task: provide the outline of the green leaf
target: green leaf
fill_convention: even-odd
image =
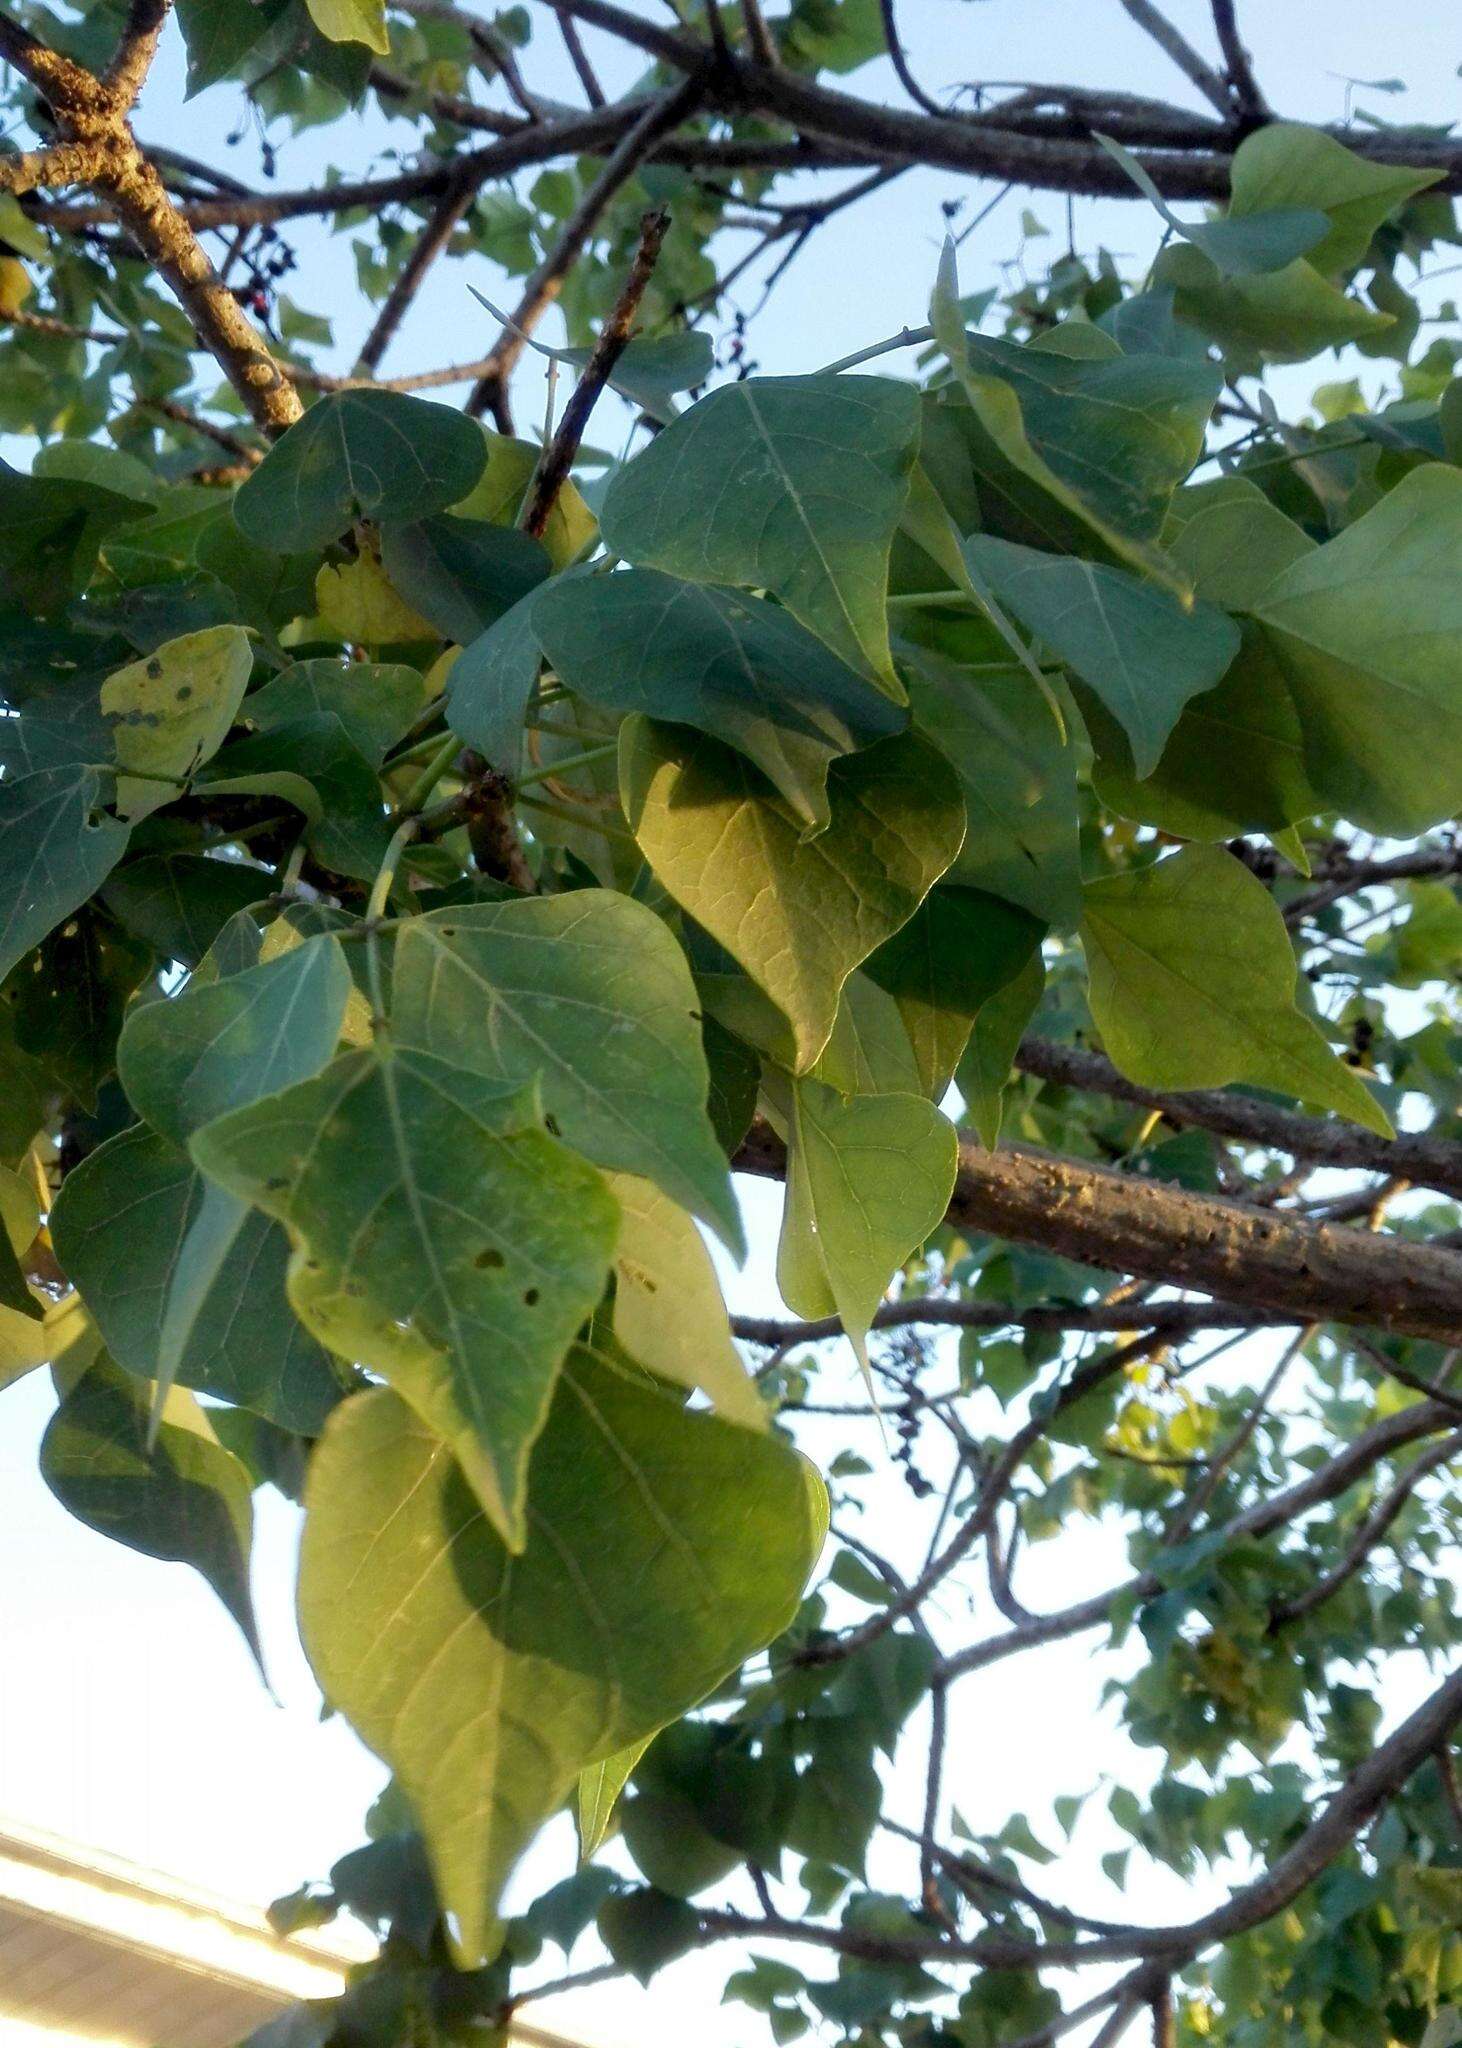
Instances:
[[[607,1900],[596,1917],[599,1933],[613,1960],[644,1986],[660,1969],[696,1946],[699,1934],[699,1918],[687,1901],[648,1885],[624,1892]]]
[[[602,1761],[586,1768],[578,1776],[576,1815],[581,1861],[587,1864],[611,1833],[617,1803],[630,1776],[653,1739],[653,1734],[631,1744]]]
[[[410,521],[426,518],[463,498],[478,480],[486,461],[486,446],[477,424],[450,408],[392,392],[353,390],[320,399],[282,436],[238,491],[233,510],[245,536],[278,553],[313,553],[341,536],[356,518]]]
[[[270,872],[239,861],[210,858],[190,853],[146,854],[115,870],[99,892],[102,903],[124,929],[147,944],[164,959],[195,967],[212,945],[233,914],[269,895],[275,879]]]
[[[821,376],[742,381],[719,389],[693,407],[615,475],[604,500],[602,522],[606,546],[629,561],[696,581],[769,590],[839,657],[902,702],[888,647],[885,599],[891,543],[902,515],[918,441],[918,396],[912,387],[877,378]]]
[[[891,1278],[944,1219],[958,1164],[958,1138],[948,1119],[923,1097],[897,1094],[844,1097],[817,1081],[806,1079],[793,1083],[786,1204],[778,1250],[778,1284],[788,1305],[805,1318],[837,1313],[866,1374],[866,1335]]]
[[[316,1431],[340,1394],[336,1376],[326,1356],[292,1315],[284,1295],[288,1246],[283,1231],[258,1212],[229,1213],[230,1196],[209,1188],[188,1159],[159,1134],[139,1124],[104,1143],[68,1175],[54,1206],[50,1223],[58,1258],[84,1299],[113,1358],[138,1379],[154,1381],[168,1374],[184,1385],[253,1410],[288,1429]]]
[[[1270,649],[1294,699],[1303,733],[1306,769],[1316,790],[1356,824],[1391,836],[1409,837],[1450,816],[1462,802],[1462,474],[1440,463],[1414,470],[1353,526],[1286,568],[1254,607]]]
[[[221,1119],[193,1137],[192,1154],[209,1178],[283,1222],[292,1243],[289,1300],[307,1328],[332,1350],[385,1376],[455,1451],[491,1520],[515,1551],[527,1537],[526,1478],[530,1448],[543,1426],[564,1354],[604,1288],[618,1225],[617,1207],[597,1173],[543,1130],[532,1089],[491,1082],[427,1053],[384,1043],[339,1057],[322,1075]]]
[[[253,1527],[251,1483],[244,1467],[218,1441],[194,1396],[175,1389],[166,1401],[154,1444],[148,1445],[148,1390],[109,1361],[100,1358],[64,1396],[45,1433],[40,1452],[41,1475],[62,1505],[87,1526],[151,1557],[188,1564],[202,1574],[237,1623],[262,1670],[262,1658],[249,1588],[249,1565]]]
[[[85,905],[9,975],[0,987],[0,1000],[8,1008],[15,1043],[39,1065],[63,1091],[88,1110],[95,1106],[98,1087],[114,1069],[118,1036],[129,999],[155,962],[150,948],[129,937]]]
[[[1063,547],[1084,536],[1109,554],[1171,584],[1178,581],[1154,543],[1172,493],[1200,459],[1205,428],[1220,388],[1218,370],[1205,362],[1162,356],[1077,359],[966,333],[958,309],[951,251],[947,251],[931,306],[934,329],[971,411],[955,418],[970,440],[984,524],[991,531]]]
[[[515,528],[441,515],[412,525],[388,524],[383,531],[383,563],[395,590],[444,636],[465,646],[493,625],[549,576],[552,564],[541,542]]]
[[[1225,277],[1269,273],[1313,251],[1329,231],[1330,220],[1317,204],[1276,206],[1271,198],[1262,208],[1247,209],[1252,217],[1242,219],[1232,206],[1229,217],[1187,224],[1172,210],[1139,160],[1119,142],[1095,130],[1095,139],[1121,166],[1175,234],[1199,248]]]
[[[0,779],[0,969],[0,977],[7,976],[17,962],[96,891],[121,858],[128,841],[128,828],[100,809],[101,789],[98,775],[85,767],[63,766]]]
[[[528,1547],[515,1559],[484,1519],[445,1447],[388,1391],[351,1398],[332,1420],[312,1464],[301,1570],[300,1617],[307,1648],[325,1693],[399,1776],[424,1829],[442,1902],[455,1921],[458,1959],[472,1964],[491,1946],[494,1908],[511,1867],[587,1766],[608,1760],[679,1716],[789,1623],[826,1531],[826,1499],[812,1470],[783,1442],[698,1414],[578,1351],[566,1367],[531,1465]]]
[[[181,784],[218,751],[233,722],[252,673],[253,658],[248,635],[238,626],[224,625],[170,640],[149,657],[114,672],[101,687],[100,710],[111,723],[118,769],[116,807],[120,816],[133,821],[178,798]]]
[[[1389,1136],[1391,1124],[1356,1073],[1333,1054],[1319,1029],[1294,1007],[1296,961],[1281,912],[1263,885],[1235,857],[1216,847],[1192,846],[1153,865],[1087,885],[1082,933],[1088,964],[1092,1013],[1110,1057],[1131,1079],[1157,1089],[1206,1088],[1242,1080],[1326,1107]]]
[[[699,1026],[699,1006],[684,956],[664,924],[643,906],[610,890],[585,890],[553,897],[461,906],[413,919],[402,928],[396,949],[394,1036],[504,1086],[538,1085],[544,1109],[567,1142],[600,1166],[638,1175],[711,1224],[738,1257],[743,1249],[742,1226],[725,1161],[705,1112],[708,1079]]]
[[[189,98],[234,72],[288,6],[290,0],[259,0],[257,5],[241,8],[235,0],[177,0],[178,16],[188,54],[187,89]]]
[[[379,55],[389,55],[390,45],[385,16],[385,0],[306,0],[310,17],[323,36],[334,42],[360,42]]]
[[[532,620],[550,664],[567,687],[612,711],[635,712],[694,726],[746,754],[786,800],[810,834],[828,825],[827,772],[832,759],[907,727],[907,715],[832,654],[781,607],[739,593],[697,586],[648,569],[612,575],[554,581],[533,601]]]
[[[315,608],[315,585],[319,565],[316,553],[282,555],[245,537],[229,508],[213,515],[198,534],[193,547],[193,558],[199,569],[209,573],[234,593],[245,620],[271,634],[294,619],[309,616]]]
[[[607,1176],[620,1209],[621,1223],[615,1259],[614,1335],[631,1357],[664,1380],[705,1393],[724,1418],[758,1430],[766,1427],[766,1411],[731,1336],[724,1302],[711,1258],[689,1215],[648,1182],[624,1173]]]
[[[945,883],[933,889],[908,923],[869,959],[864,972],[895,999],[918,1064],[920,1086],[936,1103],[942,1096],[964,1052],[974,1021],[996,994],[1023,974],[1045,935],[1045,926],[1026,912],[981,891]]]
[[[1349,272],[1362,262],[1376,229],[1405,202],[1440,179],[1443,172],[1375,162],[1360,157],[1321,130],[1292,123],[1268,123],[1246,138],[1234,154],[1230,175],[1230,218],[1236,222],[1276,208],[1316,208],[1326,215],[1330,229],[1319,245],[1304,252],[1310,265],[1324,277]]]
[[[539,674],[542,657],[529,599],[521,600],[461,652],[453,662],[446,677],[446,715],[450,728],[499,772],[512,776],[518,772],[521,760],[525,714]]]
[[[332,713],[295,719],[233,742],[217,756],[197,786],[200,792],[273,794],[300,809],[307,819],[307,845],[322,865],[342,875],[368,881],[375,877],[390,839],[377,772],[349,736],[340,718]]]
[[[378,766],[389,749],[399,741],[424,709],[429,695],[421,672],[404,664],[350,663],[316,659],[291,664],[249,697],[245,711],[250,722],[265,732],[323,715],[336,717],[350,742],[372,766]]]
[[[1197,248],[1172,246],[1159,257],[1152,273],[1156,285],[1174,290],[1176,314],[1233,355],[1242,366],[1305,361],[1327,347],[1338,347],[1382,334],[1394,324],[1392,316],[1379,314],[1341,292],[1302,258],[1273,273],[1246,277],[1224,277]]]
[[[1096,754],[1092,780],[1102,802],[1117,812],[1190,840],[1224,840],[1251,829],[1272,833],[1326,808],[1306,773],[1304,731],[1284,675],[1266,638],[1252,620],[1245,620],[1240,653],[1218,686],[1187,703],[1151,776],[1137,778],[1127,737],[1097,699],[1081,692],[1081,707]]]
[[[1239,649],[1239,629],[1225,613],[1200,600],[1185,609],[1170,594],[1114,568],[1069,557],[1048,555],[985,535],[973,535],[964,544],[969,561],[1005,604],[1094,690],[1128,733],[1138,774],[1150,774],[1185,703],[1217,684]]]
[[[992,1150],[998,1142],[1003,1116],[1003,1101],[1017,1047],[1041,999],[1045,983],[1045,964],[1039,951],[1035,951],[1015,978],[991,993],[974,1018],[967,1046],[954,1077],[980,1141]]]
[[[1231,610],[1249,609],[1290,564],[1313,552],[1316,545],[1304,529],[1269,501],[1250,479],[1231,474],[1176,492],[1162,535],[1164,547],[1190,578],[1195,596]]]
[[[964,831],[964,808],[955,779],[934,750],[911,734],[891,739],[835,762],[828,781],[832,822],[823,834],[805,841],[796,816],[740,755],[687,729],[633,717],[621,730],[621,779],[624,807],[642,851],[671,895],[731,953],[791,1022],[799,1072],[813,1065],[832,1032],[842,987],[858,964],[907,920],[958,853]]]
[[[256,966],[216,981],[189,985],[172,998],[142,1006],[130,1015],[117,1047],[119,1076],[134,1109],[182,1150],[194,1132],[221,1116],[318,1074],[335,1053],[352,984],[343,949],[337,939],[322,934]]]
[[[922,648],[911,655],[906,669],[917,729],[937,746],[957,775],[966,806],[967,828],[962,850],[948,875],[1024,908],[1040,920],[1066,929],[1080,916],[1080,869],[1077,830],[1076,751],[1023,670],[1008,666],[965,667]]]
[[[147,504],[103,487],[71,479],[25,476],[0,460],[0,597],[40,614],[58,612],[89,580],[105,537],[121,526],[147,518],[151,509]]]

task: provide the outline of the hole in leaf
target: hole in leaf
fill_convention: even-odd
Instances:
[[[530,1307],[536,1305],[539,1299],[539,1292],[537,1288],[531,1287],[525,1291],[523,1298],[524,1304]]]

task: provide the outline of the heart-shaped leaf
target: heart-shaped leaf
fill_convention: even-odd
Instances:
[[[550,664],[569,688],[612,711],[635,712],[694,726],[746,754],[790,804],[809,833],[827,827],[826,777],[831,760],[907,727],[907,714],[829,652],[781,607],[741,593],[700,586],[647,569],[613,575],[554,580],[533,601],[532,620]]]
[[[1092,1012],[1110,1057],[1131,1079],[1157,1089],[1207,1088],[1243,1080],[1337,1111],[1385,1135],[1391,1134],[1389,1121],[1360,1078],[1331,1051],[1318,1027],[1295,1008],[1296,961],[1280,910],[1263,885],[1228,851],[1193,845],[1162,861],[1087,886],[1082,934],[1088,963]]]
[[[614,477],[604,500],[602,523],[606,545],[627,560],[699,582],[770,590],[835,653],[902,702],[889,654],[885,605],[890,547],[904,507],[918,442],[918,396],[913,387],[877,378],[824,376],[746,380],[721,388],[691,408]]]
[[[508,1875],[536,1831],[567,1799],[581,1770],[639,1742],[685,1711],[789,1623],[826,1532],[826,1497],[810,1467],[782,1441],[697,1413],[579,1350],[568,1362],[531,1464],[527,1547],[515,1557],[488,1523],[445,1446],[388,1390],[345,1402],[312,1461],[301,1566],[300,1616],[305,1645],[325,1693],[396,1773],[424,1830],[441,1899],[454,1923],[458,1961],[472,1966],[492,1947],[494,1910]]]
[[[953,774],[935,750],[911,734],[893,738],[836,762],[829,776],[831,822],[824,833],[806,840],[793,812],[741,755],[688,729],[635,717],[622,728],[621,777],[624,807],[640,846],[666,888],[733,956],[787,1017],[793,1033],[798,1071],[809,1069],[829,1040],[844,983],[859,963],[904,924],[959,852],[964,833],[964,804]]]
[[[305,1326],[328,1348],[385,1376],[453,1448],[495,1526],[515,1551],[527,1541],[526,1476],[531,1446],[542,1428],[565,1352],[603,1290],[618,1228],[618,1210],[599,1174],[542,1130],[532,1090],[492,1083],[430,1055],[384,1043],[339,1057],[322,1075],[217,1121],[194,1136],[192,1153],[209,1178],[282,1222],[292,1241],[289,1298]]]
[[[485,467],[487,449],[477,424],[449,407],[392,392],[355,389],[321,398],[283,435],[239,489],[234,507],[236,521],[247,537],[281,554],[315,552],[341,536],[356,519],[407,521],[424,519],[466,497]]]
[[[601,1166],[640,1175],[711,1224],[738,1256],[743,1248],[742,1229],[729,1174],[705,1111],[708,1084],[696,994],[681,950],[661,921],[641,905],[610,890],[592,890],[539,899],[468,905],[411,920],[399,933],[392,1031],[401,1043],[420,1047],[501,1085],[536,1084],[546,1113],[569,1144]]]

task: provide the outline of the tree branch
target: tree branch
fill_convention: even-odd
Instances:
[[[144,77],[167,13],[166,0],[134,0],[119,54],[108,81],[100,81],[68,58],[60,57],[11,25],[0,23],[0,54],[10,56],[49,100],[62,140],[95,151],[96,161],[87,178],[128,231],[144,257],[172,289],[199,336],[244,401],[256,423],[270,435],[280,432],[302,413],[299,398],[231,292],[220,282],[196,236],[168,195],[159,172],[138,144],[125,118],[134,90]]]
[[[1254,75],[1249,54],[1240,37],[1236,17],[1235,0],[1211,0],[1215,30],[1226,67],[1232,96],[1242,115],[1252,123],[1262,122],[1268,115],[1267,105]]]
[[[434,262],[447,249],[453,233],[473,202],[478,184],[460,179],[443,194],[421,232],[402,271],[392,287],[359,354],[355,368],[356,376],[372,377]]]
[[[1150,0],[1119,0],[1125,12],[1164,52],[1221,115],[1229,116],[1234,109],[1225,83]]]
[[[631,338],[639,305],[653,272],[670,220],[668,211],[649,211],[642,217],[640,242],[628,277],[616,303],[602,329],[539,468],[530,501],[523,518],[523,529],[536,538],[541,537],[559,492],[570,471],[594,407],[614,367]]]
[[[1358,1833],[1436,1750],[1462,1718],[1462,1668],[1458,1669],[1347,1777],[1317,1817],[1269,1867],[1211,1911],[1191,1921],[1078,1940],[1043,1943],[986,1933],[971,1940],[878,1936],[855,1928],[822,1926],[771,1915],[760,1918],[714,1909],[700,1911],[701,1939],[772,1938],[808,1942],[846,1956],[876,1962],[971,1962],[988,1969],[1066,1969],[1133,1960],[1172,1971],[1214,1944],[1247,1932],[1285,1910],[1354,1840]],[[1127,1981],[1140,2002],[1150,1997],[1152,1979],[1137,1975]]]
[[[1012,1329],[1125,1333],[1140,1327],[1173,1341],[1200,1329],[1257,1329],[1285,1321],[1266,1310],[1244,1306],[1176,1301],[1137,1305],[1121,1302],[1017,1310],[996,1301],[912,1297],[882,1304],[871,1326],[877,1330],[923,1325],[990,1330]],[[802,1343],[826,1341],[844,1334],[838,1316],[804,1321],[736,1314],[731,1319],[733,1334],[744,1341],[780,1348]]]
[[[1437,1403],[1418,1403],[1371,1426],[1328,1462],[1289,1488],[1264,1498],[1226,1523],[1222,1532],[1224,1541],[1267,1536],[1339,1496],[1395,1450],[1452,1426],[1454,1418]],[[954,1653],[944,1661],[944,1675],[951,1681],[1011,1656],[1104,1624],[1117,1602],[1137,1602],[1157,1596],[1164,1586],[1159,1574],[1150,1571],[1135,1575],[1109,1590]]]
[[[1450,1344],[1462,1341],[1462,1255],[1443,1248],[1328,1225],[1040,1153],[1013,1149],[991,1152],[965,1139],[947,1219],[965,1229],[1041,1246],[1066,1258],[1295,1317],[1386,1329]],[[785,1149],[768,1125],[756,1122],[733,1163],[736,1169],[778,1178],[785,1174]]]
[[[925,112],[937,118],[944,119],[945,109],[924,92],[911,70],[899,35],[894,0],[879,0],[885,43],[894,71],[909,97]]]
[[[1455,1431],[1422,1453],[1394,1484],[1371,1511],[1337,1565],[1291,1601],[1273,1607],[1267,1626],[1271,1635],[1314,1611],[1337,1593],[1360,1568],[1372,1551],[1380,1544],[1420,1483],[1432,1472],[1462,1452],[1462,1431]]]
[[[1171,1124],[1204,1129],[1249,1145],[1281,1151],[1316,1165],[1360,1169],[1406,1180],[1462,1199],[1462,1144],[1420,1133],[1387,1140],[1338,1119],[1321,1119],[1223,1090],[1155,1091],[1130,1081],[1099,1053],[1029,1037],[1020,1044],[1014,1060],[1018,1070],[1045,1081],[1101,1095],[1158,1112]]]
[[[125,113],[134,105],[150,70],[164,26],[171,10],[172,0],[131,0],[128,17],[115,55],[102,80],[118,111]]]
[[[533,329],[560,292],[565,278],[582,253],[611,203],[662,139],[692,113],[700,97],[700,82],[694,78],[644,106],[562,227],[556,243],[528,279],[510,321],[500,331],[465,407],[471,415],[492,412],[502,432],[512,431],[505,387]]]

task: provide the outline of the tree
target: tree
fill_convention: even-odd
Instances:
[[[103,1],[0,20],[11,119],[35,144],[0,157],[0,425],[39,442],[30,473],[1,469],[0,1383],[48,1366],[59,1394],[41,1462],[61,1502],[108,1536],[202,1571],[258,1653],[247,1580],[254,1490],[303,1499],[300,1626],[323,1691],[395,1773],[361,1848],[277,1911],[291,1925],[351,1906],[385,1937],[342,2001],[263,2031],[262,2043],[476,2041],[563,1980],[655,1971],[698,1945],[755,1944],[727,1985],[774,2037],[1036,2048],[1066,2036],[1444,2046],[1462,2036],[1455,1465],[1462,1448],[1457,838],[1462,779],[1462,444],[1451,320],[1419,355],[1418,278],[1454,230],[1462,145],[1432,132],[1302,128],[1273,115],[1221,0],[1211,64],[1144,0],[1121,0],[1207,103],[1203,112],[1071,85],[924,90],[887,0],[687,9],[668,27],[604,0],[555,0],[488,19],[442,0],[178,0],[191,85],[237,79],[267,133],[387,107],[421,151],[393,173],[268,192],[137,138],[132,112],[170,18],[167,0]],[[716,378],[708,322],[744,277],[778,274],[825,220],[912,164],[1159,208],[1163,246],[1146,276],[1069,249],[1038,284],[962,296],[951,243],[924,323],[810,375]],[[1071,1639],[1120,1647],[1129,1782],[1096,1788],[1076,1731],[1039,1812],[971,1831],[944,1793],[949,1748],[981,1739],[976,1673]],[[483,358],[391,380],[380,366],[433,263],[489,254],[523,285]],[[282,294],[294,221],[348,225],[375,320],[350,378],[317,367],[330,327]],[[785,1181],[777,1281],[792,1314],[729,1318],[703,1230],[744,1250],[732,1171]],[[1041,1877],[1088,1812],[1118,1894],[1141,1862],[1198,1881],[1202,1908],[1158,1926]],[[512,433],[511,376],[556,301],[573,390],[539,445]],[[1055,1609],[1027,1606],[1023,1546],[1082,1548],[1099,1526],[1126,1548],[1112,1584]],[[1288,421],[1265,375],[1345,346],[1395,365],[1389,403],[1333,380]],[[521,1851],[568,1803],[585,1860],[525,1912],[498,1913]],[[832,81],[886,48],[914,113],[853,97]],[[588,104],[549,102],[528,81],[551,29]],[[590,416],[623,401],[638,437],[627,461],[593,453]],[[555,1967],[592,1925],[608,1961]]]

